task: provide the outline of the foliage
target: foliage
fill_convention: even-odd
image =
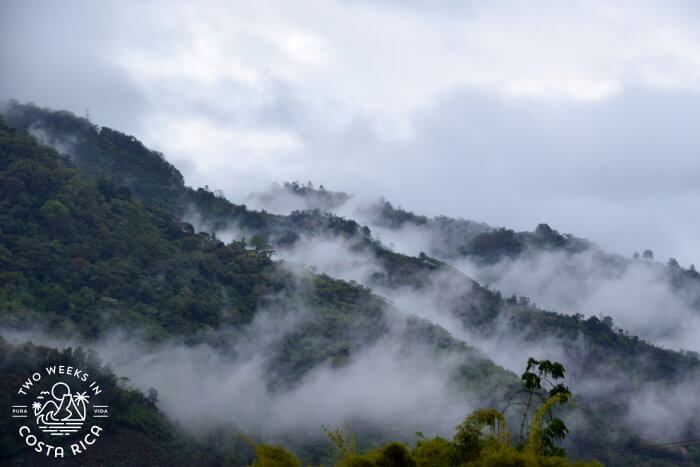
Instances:
[[[288,278],[271,263],[272,251],[263,236],[254,237],[255,251],[248,250],[243,242],[224,243],[205,233],[195,234],[193,228],[162,209],[138,201],[106,177],[91,181],[83,178],[69,161],[28,135],[1,125],[0,130],[0,177],[15,180],[16,189],[0,197],[0,261],[4,265],[0,274],[0,317],[7,321],[31,321],[33,315],[42,314],[52,329],[76,325],[84,335],[95,337],[114,324],[138,326],[154,337],[175,333],[191,334],[203,327],[216,327],[225,322],[246,322],[250,320],[262,296],[281,289]]]
[[[400,228],[407,224],[411,224],[415,226],[423,226],[427,224],[428,220],[426,216],[420,216],[416,215],[412,212],[406,211],[400,208],[396,208],[389,202],[385,200],[381,200],[377,205],[373,207],[373,219],[376,224],[385,227],[396,229]]]
[[[564,448],[554,445],[555,440],[562,440],[568,435],[569,431],[562,419],[550,416],[544,428],[540,427],[542,423],[548,415],[554,404],[563,404],[571,400],[571,394],[567,392],[557,392],[547,398],[537,409],[532,419],[528,441],[528,451],[532,454],[541,454],[547,456],[565,456],[566,452]]]
[[[597,462],[573,464],[565,459],[563,450],[554,446],[553,439],[562,440],[568,431],[561,419],[549,417],[548,423],[542,429],[541,424],[549,415],[554,405],[566,403],[571,397],[569,390],[562,384],[552,384],[552,388],[534,414],[527,443],[512,445],[507,422],[502,413],[494,409],[479,409],[470,414],[457,426],[452,442],[439,436],[425,440],[421,432],[416,434],[420,437],[412,449],[400,442],[393,441],[358,454],[355,437],[350,435],[347,425],[342,428],[331,429],[324,427],[334,449],[333,459],[336,465],[342,467],[387,467],[420,466],[441,467],[513,465],[534,466],[601,465]],[[562,364],[545,360],[540,361],[530,358],[521,379],[529,398],[542,395],[542,382],[549,379],[561,379],[565,375]],[[278,446],[268,446],[276,452],[287,452]],[[264,459],[264,454],[258,454],[258,461]],[[292,458],[290,453],[285,453],[285,457]]]
[[[524,434],[524,428],[531,411],[536,407],[534,399],[540,399],[541,405],[536,411],[531,426],[529,443],[534,453],[542,452],[546,455],[558,454],[564,456],[564,451],[554,447],[553,439],[563,439],[568,431],[562,419],[550,417],[551,406],[555,403],[564,404],[570,400],[572,396],[567,386],[556,381],[564,378],[565,370],[562,364],[545,360],[539,361],[533,358],[528,358],[526,369],[521,378],[523,388],[512,395],[504,411],[508,409],[510,405],[519,404],[524,406],[518,438],[518,442],[522,442]],[[541,422],[546,415],[548,417],[547,426],[540,431]],[[525,401],[518,402],[514,397],[525,394]],[[547,383],[550,387],[547,392],[542,383]]]
[[[349,436],[345,429],[326,430],[339,455],[335,459],[334,465],[341,467],[412,467],[515,466],[602,466],[599,462],[571,462],[562,456],[542,455],[537,447],[520,450],[511,445],[506,422],[501,413],[493,409],[481,409],[471,414],[457,427],[454,439],[450,441],[438,436],[430,439],[419,439],[412,449],[404,443],[393,441],[361,453],[347,447]],[[268,446],[280,455],[297,462],[294,456],[279,446]],[[485,436],[483,432],[484,427],[489,429]],[[257,463],[262,457],[259,453]],[[282,465],[299,465],[297,464],[278,464]],[[563,396],[559,393],[555,398]],[[539,439],[534,435],[533,440]]]
[[[250,245],[254,248],[256,252],[262,253],[268,256],[272,256],[274,253],[274,249],[270,245],[267,239],[264,235],[256,234],[251,237],[249,241]]]
[[[461,460],[472,460],[479,457],[483,449],[508,444],[510,437],[506,421],[501,413],[494,409],[481,409],[474,412],[467,417],[464,422],[457,426],[456,433],[454,437],[454,444]],[[491,429],[485,441],[482,438],[483,430],[487,427]]]
[[[428,439],[419,439],[416,443],[415,447],[413,451],[413,455],[419,465],[427,465],[435,467],[451,467],[458,457],[458,452],[455,444],[450,441],[439,436],[436,437]]]
[[[318,210],[298,211],[288,216],[273,215],[262,211],[250,211],[246,206],[232,203],[207,187],[195,189],[185,186],[182,174],[158,152],[149,150],[134,137],[109,128],[92,125],[87,119],[78,117],[68,111],[53,111],[30,104],[21,104],[12,100],[4,111],[7,120],[11,126],[33,132],[46,143],[71,153],[72,161],[87,180],[106,180],[109,190],[117,197],[124,197],[133,195],[143,202],[157,206],[180,218],[187,218],[196,211],[197,223],[213,234],[218,231],[229,229],[233,226],[265,236],[271,245],[287,245],[296,242],[302,232],[308,235],[328,234],[348,237],[369,235],[369,230],[352,221]],[[319,197],[329,202],[347,199],[347,194],[334,194],[321,190],[290,184],[287,189],[308,194],[317,193]],[[15,180],[7,180],[8,191],[13,192],[18,189]]]
[[[337,207],[349,200],[351,196],[347,193],[331,191],[326,190],[322,185],[316,190],[310,180],[305,186],[297,181],[283,183],[282,187],[276,184],[269,191],[259,195],[263,201],[269,202],[277,197],[286,197],[290,195],[304,200],[309,209],[319,209],[323,211],[327,211]]]
[[[588,241],[566,234],[561,234],[546,224],[539,224],[533,232],[516,232],[503,228],[493,228],[486,224],[464,219],[455,219],[444,216],[429,218],[395,207],[386,200],[381,200],[369,208],[367,213],[374,224],[391,229],[398,229],[406,227],[421,228],[431,241],[429,254],[448,259],[453,259],[463,256],[469,256],[478,261],[485,263],[494,263],[506,258],[513,258],[524,252],[533,252],[547,250],[561,250],[571,253],[583,251],[591,247]]]
[[[301,466],[301,463],[294,455],[287,451],[281,446],[271,446],[263,444],[259,444],[255,446],[256,459],[251,466],[270,467],[294,467]]]
[[[341,428],[330,429],[330,427],[322,426],[332,444],[332,457],[337,463],[342,464],[349,462],[352,466],[352,459],[356,458],[357,446],[357,442],[355,436],[349,432],[347,425]]]

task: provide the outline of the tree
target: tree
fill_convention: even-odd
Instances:
[[[341,463],[347,461],[357,453],[357,445],[355,436],[348,433],[348,427],[346,426],[333,429],[327,426],[322,426],[323,430],[325,431],[333,445],[333,457]]]
[[[70,307],[71,300],[69,295],[64,288],[59,285],[54,283],[47,291],[45,299],[44,299],[47,309],[52,311],[61,313],[69,309]]]
[[[654,256],[653,251],[646,249],[648,250],[644,250],[642,254],[643,259],[648,260],[653,260]]]
[[[155,405],[158,401],[158,393],[157,389],[151,387],[148,390],[147,400],[152,404]]]
[[[420,435],[413,452],[414,456],[419,465],[438,467],[450,467],[455,464],[455,459],[458,459],[458,454],[456,449],[454,443],[439,436],[431,439],[424,439]]]
[[[301,467],[301,462],[290,452],[286,450],[280,445],[271,445],[262,443],[250,436],[243,433],[238,433],[233,436],[249,442],[254,448],[256,457],[251,466],[270,467]]]
[[[457,428],[454,440],[459,456],[462,461],[466,460],[470,461],[476,459],[480,456],[482,449],[489,446],[506,445],[508,444],[510,436],[505,419],[501,413],[494,409],[480,409],[469,415]],[[489,428],[486,440],[481,439],[484,428]]]
[[[44,203],[40,209],[40,213],[47,221],[53,235],[55,235],[58,229],[65,225],[70,217],[68,208],[64,204],[57,200],[49,200]]]
[[[256,234],[251,237],[249,241],[250,245],[254,247],[256,252],[260,252],[264,254],[269,257],[274,253],[274,249],[269,244],[267,239],[264,235]]]
[[[515,394],[526,394],[533,413],[526,442],[513,446],[505,417],[497,409],[480,409],[470,413],[458,427],[451,441],[439,436],[427,440],[421,432],[416,433],[418,439],[413,449],[409,449],[403,442],[391,441],[381,446],[358,453],[355,436],[348,433],[347,425],[332,430],[325,426],[322,427],[332,442],[333,465],[341,467],[456,467],[469,465],[488,466],[555,466],[602,467],[599,462],[571,462],[564,458],[565,450],[553,443],[564,439],[570,432],[562,420],[551,415],[555,406],[567,403],[571,398],[571,393],[565,385],[552,382],[564,377],[564,368],[560,363],[530,358],[522,378],[523,388]],[[250,465],[281,466],[299,466],[297,458],[280,446],[265,445],[244,434],[237,435],[255,446],[256,460]],[[548,392],[543,387],[543,383],[549,384],[551,388]],[[537,407],[534,399],[542,400]]]
[[[559,392],[548,398],[535,412],[530,427],[530,431],[528,439],[528,451],[533,455],[558,456],[564,457],[566,454],[564,448],[559,447],[554,444],[554,440],[563,440],[569,432],[569,431],[562,419],[554,417],[550,419],[543,429],[541,428],[542,422],[555,404],[564,404],[569,401],[570,393],[563,392]]]
[[[606,317],[603,317],[602,322],[605,326],[611,329],[613,324],[613,320],[612,317],[608,316],[604,316]]]
[[[534,410],[533,421],[530,429],[529,444],[533,445],[532,437],[537,436],[536,442],[538,446],[535,453],[549,455],[564,455],[563,448],[554,447],[554,440],[561,440],[567,435],[568,429],[562,420],[552,416],[552,409],[555,404],[564,404],[570,401],[572,395],[567,386],[556,381],[564,378],[565,370],[561,363],[545,360],[539,361],[533,358],[529,358],[525,372],[521,375],[522,388],[511,395],[507,405],[502,412],[503,414],[512,405],[520,405],[524,406],[518,437],[518,442],[521,446],[524,441],[524,432],[528,417]],[[539,429],[543,419],[546,423],[543,429]],[[550,387],[549,391],[544,387],[545,383]],[[533,435],[533,428],[538,432]],[[536,405],[539,400],[540,406]]]

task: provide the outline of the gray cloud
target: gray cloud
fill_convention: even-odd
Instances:
[[[274,181],[311,179],[328,187],[370,196],[384,195],[396,203],[430,214],[448,214],[526,230],[544,220],[562,231],[577,233],[621,253],[652,247],[660,257],[675,256],[683,263],[700,262],[696,241],[700,226],[690,213],[699,201],[694,182],[700,170],[694,150],[699,142],[693,123],[698,119],[697,59],[692,52],[700,42],[686,2],[660,10],[652,3],[617,4],[615,8],[583,3],[537,12],[518,2],[511,6],[443,3],[433,6],[330,2],[321,8],[288,10],[284,5],[262,2],[254,6],[210,3],[196,9],[180,4],[8,2],[0,21],[4,75],[0,83],[0,95],[83,113],[88,106],[96,122],[135,134],[181,167],[189,183],[221,188],[236,201]],[[389,36],[411,50],[396,49]]]
[[[3,13],[0,17],[0,57],[4,72],[0,82],[0,98],[13,98],[59,109],[69,109],[83,116],[88,107],[94,120],[101,124],[135,130],[135,126],[129,123],[147,108],[146,97],[141,89],[133,84],[123,70],[114,66],[106,59],[107,45],[118,32],[110,20],[113,5],[105,4],[101,7],[87,2],[66,2],[59,5],[52,2],[10,2],[3,4]]]

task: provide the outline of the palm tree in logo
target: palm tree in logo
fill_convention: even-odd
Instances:
[[[89,397],[87,394],[87,391],[81,393],[77,393],[73,397],[73,401],[74,405],[78,411],[77,415],[79,416],[81,421],[85,420],[87,410],[86,407]]]

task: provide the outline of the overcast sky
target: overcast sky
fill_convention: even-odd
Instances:
[[[0,4],[0,99],[13,98],[84,115],[87,107],[93,122],[131,133],[175,163],[191,185],[221,188],[234,203],[276,181],[303,180],[359,195],[382,196],[420,213],[460,216],[525,231],[544,221],[559,230],[590,238],[610,250],[625,254],[651,247],[660,259],[675,255],[683,266],[700,262],[700,215],[700,10],[694,2],[597,1],[379,2],[322,1],[236,2],[140,2],[4,1]]]

